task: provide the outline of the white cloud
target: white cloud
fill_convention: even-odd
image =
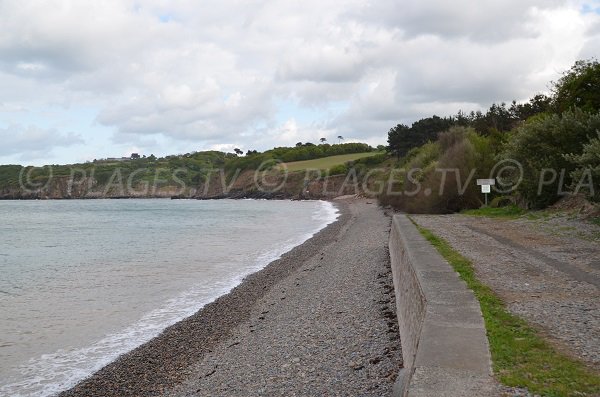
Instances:
[[[278,75],[281,80],[327,82],[349,82],[356,81],[362,75],[363,63],[360,54],[356,49],[348,48],[341,48],[330,44],[322,45],[318,43],[310,45],[305,44],[295,48],[293,52],[288,53],[282,62],[278,71]]]
[[[99,1],[67,0],[5,0],[0,5],[0,118],[18,109],[59,105],[68,118],[74,105],[97,109],[94,124],[116,132],[111,142],[121,152],[123,147],[155,147],[158,141],[174,149],[191,144],[195,150],[223,145],[234,145],[257,149],[339,135],[384,142],[387,129],[399,122],[407,123],[434,113],[442,115],[485,107],[493,101],[524,99],[544,89],[578,58],[594,56],[600,48],[600,15],[582,12],[582,2],[566,0],[448,1],[343,0],[290,2],[224,0],[220,1],[109,0]],[[280,102],[295,102],[298,114],[281,119]],[[318,119],[308,120],[302,114],[318,109]],[[88,141],[90,132],[82,130],[80,136]],[[13,154],[20,146],[14,142]]]
[[[34,126],[11,125],[5,128],[0,128],[0,141],[3,143],[0,146],[0,156],[8,156],[16,154],[20,154],[22,158],[37,158],[49,155],[56,147],[66,147],[78,144],[83,143],[81,136],[72,132],[68,133],[60,133],[53,129],[45,129]]]
[[[466,38],[474,42],[494,43],[510,40],[516,37],[533,37],[537,35],[536,26],[530,23],[531,13],[541,9],[553,8],[561,5],[565,1],[555,0],[534,0],[524,1],[520,0],[486,1],[458,0],[450,2],[442,0],[426,0],[402,2],[391,0],[379,0],[375,2],[370,2],[361,10],[366,20],[377,25],[384,24],[390,28],[396,29],[406,36],[411,37],[423,35],[433,35],[446,38]]]

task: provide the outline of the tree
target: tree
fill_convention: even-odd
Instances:
[[[493,131],[510,131],[515,125],[518,120],[516,118],[512,112],[507,108],[505,102],[498,105],[494,103],[489,109],[484,118],[486,126],[485,130],[479,132],[483,134],[489,134]]]
[[[388,131],[388,151],[396,156],[399,161],[400,157],[406,154],[410,148],[407,144],[410,133],[410,129],[407,125],[399,124]]]
[[[344,141],[344,137],[340,135],[338,136],[337,137],[338,141],[340,144],[343,139]]]
[[[399,124],[388,132],[388,150],[392,153],[396,155],[398,159],[406,154],[409,150],[422,145],[429,141],[435,141],[439,133],[446,131],[455,124],[453,118],[442,118],[435,116],[424,118],[413,123],[411,127],[401,124]]]
[[[242,150],[238,148],[234,148],[234,153],[235,151],[236,155],[242,155],[243,153],[243,151]]]
[[[454,123],[455,125],[460,126],[467,127],[471,125],[471,119],[468,114],[467,116],[462,110],[459,110],[456,116],[453,117]]]
[[[295,146],[298,147],[302,147],[303,145],[303,143],[301,142],[297,142]]]
[[[594,112],[600,110],[600,63],[596,60],[578,60],[569,71],[565,72],[559,80],[553,84],[553,92],[554,96],[553,100],[555,110],[562,113],[572,107],[576,107],[588,112]]]
[[[421,142],[419,145],[431,140],[436,140],[439,133],[444,132],[454,125],[454,122],[452,118],[441,117],[434,115],[431,117],[424,118],[413,123],[411,127],[411,131],[415,136],[415,140]]]
[[[578,157],[584,150],[584,146],[600,129],[600,114],[590,114],[576,108],[560,114],[542,114],[532,118],[514,131],[504,153],[504,158],[516,161],[522,166],[522,180],[516,189],[520,196],[532,207],[538,209],[544,208],[552,204],[559,199],[560,195],[572,182],[577,163],[582,164],[585,157]]]
[[[532,98],[527,103],[519,104],[513,101],[509,110],[512,115],[514,119],[524,121],[533,116],[537,114],[547,112],[551,110],[551,106],[552,98],[549,97],[543,94],[537,94]]]
[[[584,145],[583,150],[581,154],[569,154],[564,157],[576,165],[577,169],[571,173],[572,182],[570,187],[575,191],[579,190],[584,193],[593,201],[600,202],[600,131],[598,131],[597,136],[591,139],[588,143]]]
[[[320,137],[320,142],[323,143],[324,143],[328,140],[326,138],[322,137],[321,139]]]

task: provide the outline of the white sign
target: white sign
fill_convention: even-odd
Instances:
[[[481,189],[482,193],[490,193],[491,191],[491,186],[486,184],[487,185],[481,185]]]
[[[483,185],[481,186],[488,185],[495,185],[495,179],[477,179],[477,185]]]

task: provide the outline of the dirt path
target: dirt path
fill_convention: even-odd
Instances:
[[[500,295],[506,302],[509,310],[539,327],[559,349],[586,362],[600,370],[600,242],[580,237],[571,226],[540,227],[540,223],[523,219],[515,220],[493,219],[460,215],[428,216],[413,216],[417,223],[447,240],[454,248],[473,261],[478,277]]]

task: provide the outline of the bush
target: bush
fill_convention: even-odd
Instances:
[[[328,170],[328,175],[339,175],[346,174],[348,171],[348,169],[346,165],[344,164],[340,164],[332,167]]]
[[[557,201],[560,196],[561,190],[572,184],[572,174],[576,167],[573,161],[574,157],[565,156],[566,154],[577,155],[582,154],[583,146],[588,140],[588,136],[596,135],[596,131],[600,129],[600,114],[591,115],[576,108],[559,115],[554,114],[550,115],[546,114],[534,117],[515,130],[508,143],[503,155],[504,159],[512,159],[517,161],[523,166],[523,179],[516,189],[517,193],[521,196],[529,207],[539,209],[547,207]],[[539,182],[544,177],[545,185]],[[556,176],[552,182],[552,175]]]
[[[461,127],[453,127],[447,132],[441,134],[436,142],[427,144],[408,153],[404,168],[408,172],[415,169],[420,169],[420,171],[405,175],[399,186],[394,188],[392,194],[384,194],[380,196],[380,202],[384,205],[390,205],[398,209],[411,213],[446,213],[459,211],[466,208],[476,208],[480,206],[481,200],[479,190],[475,183],[475,177],[488,177],[494,161],[494,154],[489,138],[478,135],[473,129]]]
[[[20,186],[19,181],[20,174],[23,168],[21,165],[0,165],[0,189],[5,188],[12,188]]]
[[[571,154],[564,157],[568,160],[575,164],[577,168],[571,173],[571,188],[578,193],[580,191],[584,193],[593,201],[600,202],[600,130],[597,137],[591,139],[588,143],[584,145],[581,155]]]
[[[363,164],[369,166],[377,165],[380,164],[388,159],[389,157],[387,153],[379,153],[381,154],[376,154],[371,156],[365,157],[355,160],[354,161],[355,164]]]

